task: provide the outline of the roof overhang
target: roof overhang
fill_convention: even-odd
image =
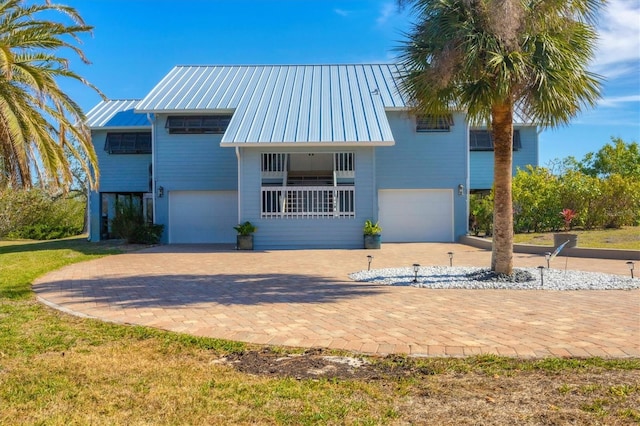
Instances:
[[[125,126],[103,127],[105,126],[90,127],[90,131],[113,131],[121,132],[132,131],[151,131],[151,125],[147,126]]]
[[[224,142],[220,143],[220,147],[233,147],[262,148],[268,147],[273,148],[280,148],[284,147],[289,148],[297,148],[340,147],[342,148],[347,147],[351,148],[358,147],[372,147],[391,146],[395,145],[395,141],[378,141],[356,142],[338,142],[334,141],[318,142]]]

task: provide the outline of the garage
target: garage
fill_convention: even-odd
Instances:
[[[378,195],[379,211],[379,224],[383,228],[382,239],[386,242],[450,242],[454,240],[453,190],[437,189],[402,190],[396,189],[394,190],[380,190]]]
[[[232,227],[237,225],[238,207],[238,197],[236,191],[169,191],[169,243],[235,243],[236,232]]]

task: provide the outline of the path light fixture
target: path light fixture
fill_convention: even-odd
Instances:
[[[452,265],[453,257],[454,253],[452,252],[448,252],[447,255],[448,253],[450,264],[451,267]]]
[[[633,261],[629,261],[625,263],[628,265],[630,272],[632,280],[634,277],[634,266],[635,266]]]
[[[366,270],[370,271],[371,267],[371,262],[372,264],[373,257],[372,255],[368,255],[367,257],[368,261],[368,269]]]
[[[420,266],[420,264],[413,264],[414,278],[413,282],[415,283],[419,282],[417,280],[417,276]]]
[[[544,274],[543,272],[545,268],[544,266],[540,266],[536,267],[540,270],[541,288],[542,287],[544,286]]]
[[[551,252],[547,252],[544,254],[547,265],[547,269],[551,268],[550,267],[550,262]]]

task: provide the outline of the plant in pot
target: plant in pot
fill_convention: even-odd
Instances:
[[[576,247],[577,243],[577,234],[571,234],[567,232],[571,230],[571,223],[577,216],[577,212],[571,209],[565,208],[560,213],[564,222],[565,233],[554,234],[554,246],[557,247],[566,242],[567,242],[566,246],[567,248]]]
[[[364,238],[364,249],[380,249],[381,239],[381,231],[382,229],[376,221],[375,225],[371,220],[366,220],[363,230]]]
[[[244,222],[233,228],[238,232],[237,239],[237,250],[253,250],[253,234],[258,229],[253,224],[248,221]]]

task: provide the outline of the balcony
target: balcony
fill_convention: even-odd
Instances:
[[[262,186],[261,191],[261,218],[344,218],[355,217],[355,205],[354,201],[355,191],[355,186],[297,186]]]

